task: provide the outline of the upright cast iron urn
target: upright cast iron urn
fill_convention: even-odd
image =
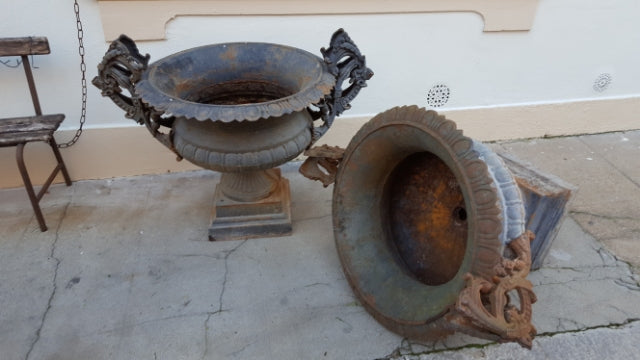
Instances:
[[[365,59],[346,32],[340,29],[333,34],[328,49],[321,49],[323,59],[297,48],[267,43],[228,43],[203,46],[176,53],[149,65],[149,55],[141,56],[134,41],[123,35],[112,43],[98,67],[99,73],[92,83],[125,112],[125,116],[145,125],[155,138],[182,158],[204,168],[223,172],[215,191],[215,207],[209,232],[210,240],[289,235],[291,231],[290,195],[288,182],[275,167],[294,158],[320,138],[343,111],[350,108],[350,103],[374,73],[365,65]]]

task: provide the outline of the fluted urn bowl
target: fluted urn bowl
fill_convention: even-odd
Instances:
[[[321,50],[322,58],[300,49],[282,45],[263,43],[230,43],[209,45],[190,49],[171,55],[149,65],[149,55],[141,56],[134,41],[123,35],[111,44],[98,68],[98,75],[92,82],[131,118],[146,126],[154,137],[182,158],[204,168],[222,172],[221,180],[216,189],[214,211],[210,237],[215,239],[281,235],[291,232],[290,204],[288,183],[275,167],[295,158],[328,130],[334,119],[344,111],[373,74],[366,66],[364,56],[341,28],[333,34],[329,48]]]
[[[332,90],[337,79],[328,72],[327,65],[322,59],[303,50],[282,45],[259,43],[231,43],[199,47],[175,54],[151,64],[134,88],[144,103],[156,111],[175,117],[173,128],[173,141],[176,151],[184,158],[202,167],[223,172],[232,172],[268,169],[295,158],[311,143],[313,122],[308,106],[317,103]]]

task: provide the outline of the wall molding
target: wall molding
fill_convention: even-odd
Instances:
[[[499,31],[525,31],[531,28],[535,15],[539,0],[397,0],[392,2],[387,0],[355,0],[351,1],[327,0],[320,2],[312,0],[130,0],[98,0],[106,42],[111,41],[124,32],[135,40],[165,40],[165,28],[167,23],[176,16],[203,15],[219,16],[224,15],[318,15],[341,14],[383,14],[406,13],[451,12],[474,12],[480,14],[484,20],[484,31],[490,32]]]

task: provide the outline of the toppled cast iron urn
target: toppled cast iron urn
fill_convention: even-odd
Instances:
[[[532,305],[536,300],[532,283],[526,278],[531,268],[539,267],[549,247],[572,192],[565,184],[543,174],[504,154],[499,155],[483,144],[463,135],[454,122],[435,112],[412,106],[392,108],[377,115],[359,130],[346,149],[324,145],[304,151],[308,157],[299,169],[302,174],[327,186],[333,183],[333,224],[336,247],[345,275],[358,299],[371,315],[390,330],[412,339],[433,340],[457,331],[496,341],[514,341],[530,349],[536,331],[532,323]]]
[[[149,65],[149,55],[141,56],[135,43],[123,35],[112,43],[98,67],[99,74],[92,83],[125,112],[126,116],[146,126],[155,138],[182,158],[204,168],[221,172],[222,176],[215,192],[215,206],[209,237],[216,240],[287,235],[291,233],[291,221],[289,184],[276,167],[296,157],[321,137],[355,97],[373,73],[365,64],[365,59],[346,32],[340,29],[332,36],[329,48],[321,50],[323,58],[293,47],[264,43],[228,43],[203,46],[176,53]]]

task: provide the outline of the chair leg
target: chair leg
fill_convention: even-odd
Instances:
[[[71,186],[72,183],[64,162],[60,153],[56,142],[54,138],[52,136],[49,142],[57,161],[61,166],[60,170],[61,170],[67,186]]]
[[[39,202],[34,191],[32,184],[25,165],[23,155],[25,143],[21,143],[17,145],[17,149],[16,158],[18,167],[20,172],[33,209],[41,230],[42,232],[47,231],[47,227],[39,205]]]

